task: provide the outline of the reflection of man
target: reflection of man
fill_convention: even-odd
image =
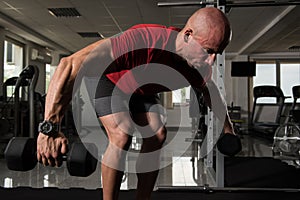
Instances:
[[[117,199],[123,174],[122,167],[124,163],[124,150],[128,150],[131,142],[131,136],[135,126],[140,127],[143,138],[141,153],[158,151],[162,146],[166,138],[166,128],[161,120],[159,110],[151,109],[152,106],[160,103],[156,93],[166,91],[166,87],[156,84],[144,85],[139,86],[139,79],[136,74],[130,74],[133,68],[150,63],[157,63],[168,66],[178,71],[198,90],[203,92],[207,104],[211,107],[211,101],[208,92],[208,86],[215,90],[217,88],[211,80],[211,67],[215,60],[217,53],[222,53],[230,40],[230,28],[228,20],[222,12],[215,8],[203,8],[194,13],[189,19],[185,27],[178,32],[174,29],[156,25],[138,25],[115,37],[99,41],[81,50],[66,58],[62,59],[51,81],[47,95],[45,111],[45,120],[54,123],[60,123],[66,107],[71,99],[73,85],[78,72],[87,57],[100,60],[108,59],[111,64],[104,72],[104,76],[101,76],[96,93],[95,106],[96,112],[108,135],[109,144],[103,158],[102,167],[103,195],[105,200]],[[39,133],[37,145],[38,160],[45,165],[61,166],[61,155],[67,152],[67,140],[61,131],[47,134]],[[158,169],[149,171],[138,170],[143,166],[157,162],[160,159],[146,160],[141,157],[137,161],[138,180],[137,191],[137,199],[149,200],[158,174]],[[226,111],[226,106],[218,93],[211,98],[217,98],[221,108],[226,112],[224,128],[225,133],[233,133],[232,125]],[[170,89],[186,86],[177,83],[177,79],[166,75],[166,79],[172,80],[174,87]],[[98,48],[97,55],[93,55],[94,48]],[[175,53],[171,53],[163,49],[173,49]],[[149,48],[139,49],[140,46],[146,46]],[[93,68],[101,67],[97,65]]]

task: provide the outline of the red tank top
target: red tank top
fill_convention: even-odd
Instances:
[[[191,67],[180,57],[175,52],[175,40],[180,29],[172,27],[168,28],[164,26],[151,24],[140,24],[132,27],[126,31],[116,36],[111,38],[112,49],[113,55],[115,59],[113,65],[105,71],[106,76],[118,87],[125,93],[129,94],[135,92],[142,94],[151,94],[178,89],[190,85],[202,89],[207,81],[211,79],[211,68],[202,69],[201,74],[195,69]]]

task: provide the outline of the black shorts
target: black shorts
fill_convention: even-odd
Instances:
[[[155,112],[157,113],[164,114],[164,109],[162,108],[160,100],[158,94],[148,95],[142,95],[134,93],[129,95],[124,93],[115,86],[115,84],[110,81],[107,77],[103,76],[99,81],[96,91],[95,98],[95,110],[98,117],[100,117],[119,112],[129,112],[130,114],[137,113]]]

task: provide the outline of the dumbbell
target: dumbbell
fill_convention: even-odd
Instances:
[[[234,156],[242,150],[242,146],[240,138],[236,135],[229,133],[222,133],[219,138],[217,142],[217,147],[220,152],[225,155],[230,157]]]
[[[8,169],[16,171],[26,171],[31,170],[35,167],[37,163],[36,142],[33,138],[21,137],[13,137],[9,142],[5,150],[4,154],[6,162]],[[89,143],[73,142],[69,149],[69,152],[65,155],[63,155],[63,160],[66,161],[68,171],[71,176],[87,177],[92,174],[95,170],[97,166],[97,162],[98,152],[97,148],[95,144]]]

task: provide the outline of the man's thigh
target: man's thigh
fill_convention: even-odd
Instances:
[[[118,129],[129,134],[132,134],[135,129],[146,134],[155,132],[164,125],[165,119],[165,110],[161,104],[158,95],[140,95],[134,94],[129,97],[122,95],[108,96],[99,98],[95,100],[95,108],[97,115],[101,121],[106,130],[111,132]]]

